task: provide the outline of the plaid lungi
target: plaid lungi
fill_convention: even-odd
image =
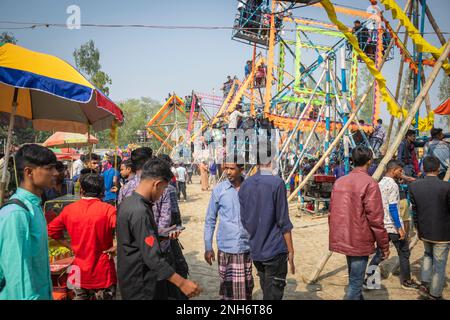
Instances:
[[[250,257],[250,253],[234,254],[226,253],[219,250],[218,253],[218,263],[220,282],[220,287],[219,291],[220,299],[225,300],[252,300],[252,292],[254,287],[254,283],[252,273],[252,261]]]

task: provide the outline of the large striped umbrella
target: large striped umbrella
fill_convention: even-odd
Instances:
[[[122,111],[72,66],[66,62],[54,56],[35,52],[13,44],[0,44],[0,113],[13,114],[17,117],[32,120],[34,129],[46,131],[60,131],[86,133],[90,125],[95,132],[110,128],[113,121],[122,122],[123,116]],[[12,103],[16,95],[17,109],[15,113]]]
[[[86,133],[91,126],[95,132],[109,128],[123,122],[123,114],[121,110],[71,65],[57,57],[32,51],[13,44],[0,43],[0,118],[9,115],[9,125],[7,145],[5,159],[9,159],[12,134],[15,118],[31,120],[35,129],[46,131],[60,131]],[[6,166],[4,166],[0,188],[0,204],[3,199]]]

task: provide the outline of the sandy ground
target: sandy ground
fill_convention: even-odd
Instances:
[[[291,219],[294,226],[293,235],[295,253],[296,275],[288,274],[287,285],[285,289],[284,299],[308,300],[333,299],[341,300],[344,296],[348,280],[345,256],[338,254],[332,255],[316,283],[309,285],[303,282],[303,278],[309,279],[315,267],[328,248],[328,218],[313,218],[309,216],[298,217],[296,205],[292,204],[290,208]],[[217,262],[210,267],[204,260],[204,250],[203,235],[205,215],[211,192],[201,192],[198,176],[193,176],[193,184],[187,185],[188,202],[180,201],[180,207],[185,229],[179,239],[184,247],[184,252],[190,268],[190,278],[200,283],[204,293],[196,299],[218,299],[219,282]],[[382,300],[386,299],[403,300],[419,299],[417,291],[409,291],[401,288],[398,276],[392,275],[388,278],[382,280],[381,289],[365,291],[364,295],[367,300]],[[423,253],[423,244],[419,241],[412,251],[411,258],[411,266],[413,277],[420,280],[420,264]],[[262,294],[255,268],[253,268],[255,287],[253,294],[253,299],[262,299]],[[395,248],[391,246],[391,257],[384,263],[388,270],[398,259]],[[450,286],[444,289],[443,297],[450,300]],[[447,264],[447,276],[450,269],[450,258]],[[217,248],[214,240],[214,249],[217,254]],[[447,278],[447,285],[450,284],[450,280]]]

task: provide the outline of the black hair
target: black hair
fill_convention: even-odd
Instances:
[[[358,167],[362,166],[366,164],[371,160],[373,156],[373,152],[367,147],[363,146],[358,146],[352,150],[352,161],[354,165],[354,166]]]
[[[143,147],[135,149],[131,153],[131,159],[135,165],[136,169],[137,170],[141,170],[146,162],[152,158],[153,151],[151,148],[147,147]]]
[[[120,156],[116,155],[114,155],[112,156],[107,158],[107,161],[113,166],[114,166],[114,162],[117,161],[117,167],[120,167],[122,161]]]
[[[434,156],[426,156],[423,161],[423,168],[426,173],[438,171],[440,167],[440,164],[439,159]]]
[[[55,169],[59,172],[60,172],[65,170],[65,166],[64,165],[61,161],[57,161],[55,167]]]
[[[382,124],[383,123],[382,119],[378,119],[377,122],[377,123]]]
[[[122,165],[126,168],[130,168],[132,172],[136,172],[136,168],[132,160],[131,159],[127,159],[125,160],[120,164]]]
[[[98,173],[95,170],[87,168],[83,168],[80,172],[80,178],[83,175],[91,173]]]
[[[82,154],[81,156],[80,154],[80,159],[83,163],[86,162],[86,155]]]
[[[54,153],[49,149],[45,147],[35,144],[28,144],[21,147],[17,152],[15,156],[15,161],[18,174],[19,182],[23,181],[24,175],[24,171],[25,167],[29,166],[34,167],[39,167],[51,165],[56,165],[57,159]]]
[[[101,159],[101,158],[98,154],[92,153],[89,155],[85,155],[84,157],[84,161],[85,163],[90,161],[92,160],[96,161],[100,161]]]
[[[355,20],[354,23],[356,24],[357,23],[361,24],[361,21],[359,20]]]
[[[361,120],[360,118],[359,123],[363,125],[365,124],[365,121],[362,119]]]
[[[168,162],[159,158],[152,158],[143,165],[141,177],[142,180],[147,179],[162,179],[168,183],[173,177],[170,165]]]
[[[405,138],[410,137],[408,136],[416,135],[416,131],[412,129],[410,129],[406,132],[405,137]]]
[[[83,191],[83,196],[88,197],[102,198],[104,194],[105,187],[104,184],[104,180],[102,176],[96,173],[89,173],[82,175],[80,178],[80,184],[81,188]]]
[[[172,166],[173,164],[173,162],[170,156],[166,154],[162,154],[157,157],[167,162]]]
[[[432,139],[434,139],[438,137],[442,132],[443,130],[440,128],[432,128],[430,132]]]
[[[395,160],[391,160],[387,163],[386,168],[387,171],[392,170],[398,168],[403,168],[403,167],[399,161],[394,159]]]

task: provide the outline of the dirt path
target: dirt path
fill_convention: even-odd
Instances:
[[[291,220],[294,225],[293,234],[295,253],[295,260],[297,272],[294,276],[289,273],[284,298],[289,299],[315,300],[320,299],[343,299],[348,279],[345,259],[343,255],[333,254],[321,275],[316,285],[308,285],[303,282],[302,275],[309,278],[313,270],[327,248],[328,244],[328,222],[327,218],[313,219],[309,217],[296,217],[296,209],[293,205],[290,212]],[[218,299],[219,282],[218,278],[217,263],[210,266],[203,260],[204,251],[203,232],[205,215],[211,192],[201,192],[198,175],[193,177],[194,184],[187,185],[188,202],[180,202],[180,206],[183,222],[186,228],[180,239],[184,248],[184,252],[190,267],[191,279],[199,282],[204,291],[198,299]],[[414,291],[408,291],[401,288],[398,276],[393,275],[386,279],[382,280],[381,290],[364,291],[365,298],[369,300],[390,299],[406,300],[413,299],[418,299],[418,294]],[[420,261],[423,254],[423,245],[419,242],[413,250],[411,256],[411,266],[413,277],[420,278]],[[255,286],[253,299],[262,299],[259,281],[254,268]],[[395,248],[391,247],[391,258],[385,263],[390,267],[397,258]],[[450,288],[448,285],[444,290],[444,297],[450,300]],[[447,265],[447,275],[450,269],[450,259]],[[217,253],[216,245],[214,240],[215,253]]]

